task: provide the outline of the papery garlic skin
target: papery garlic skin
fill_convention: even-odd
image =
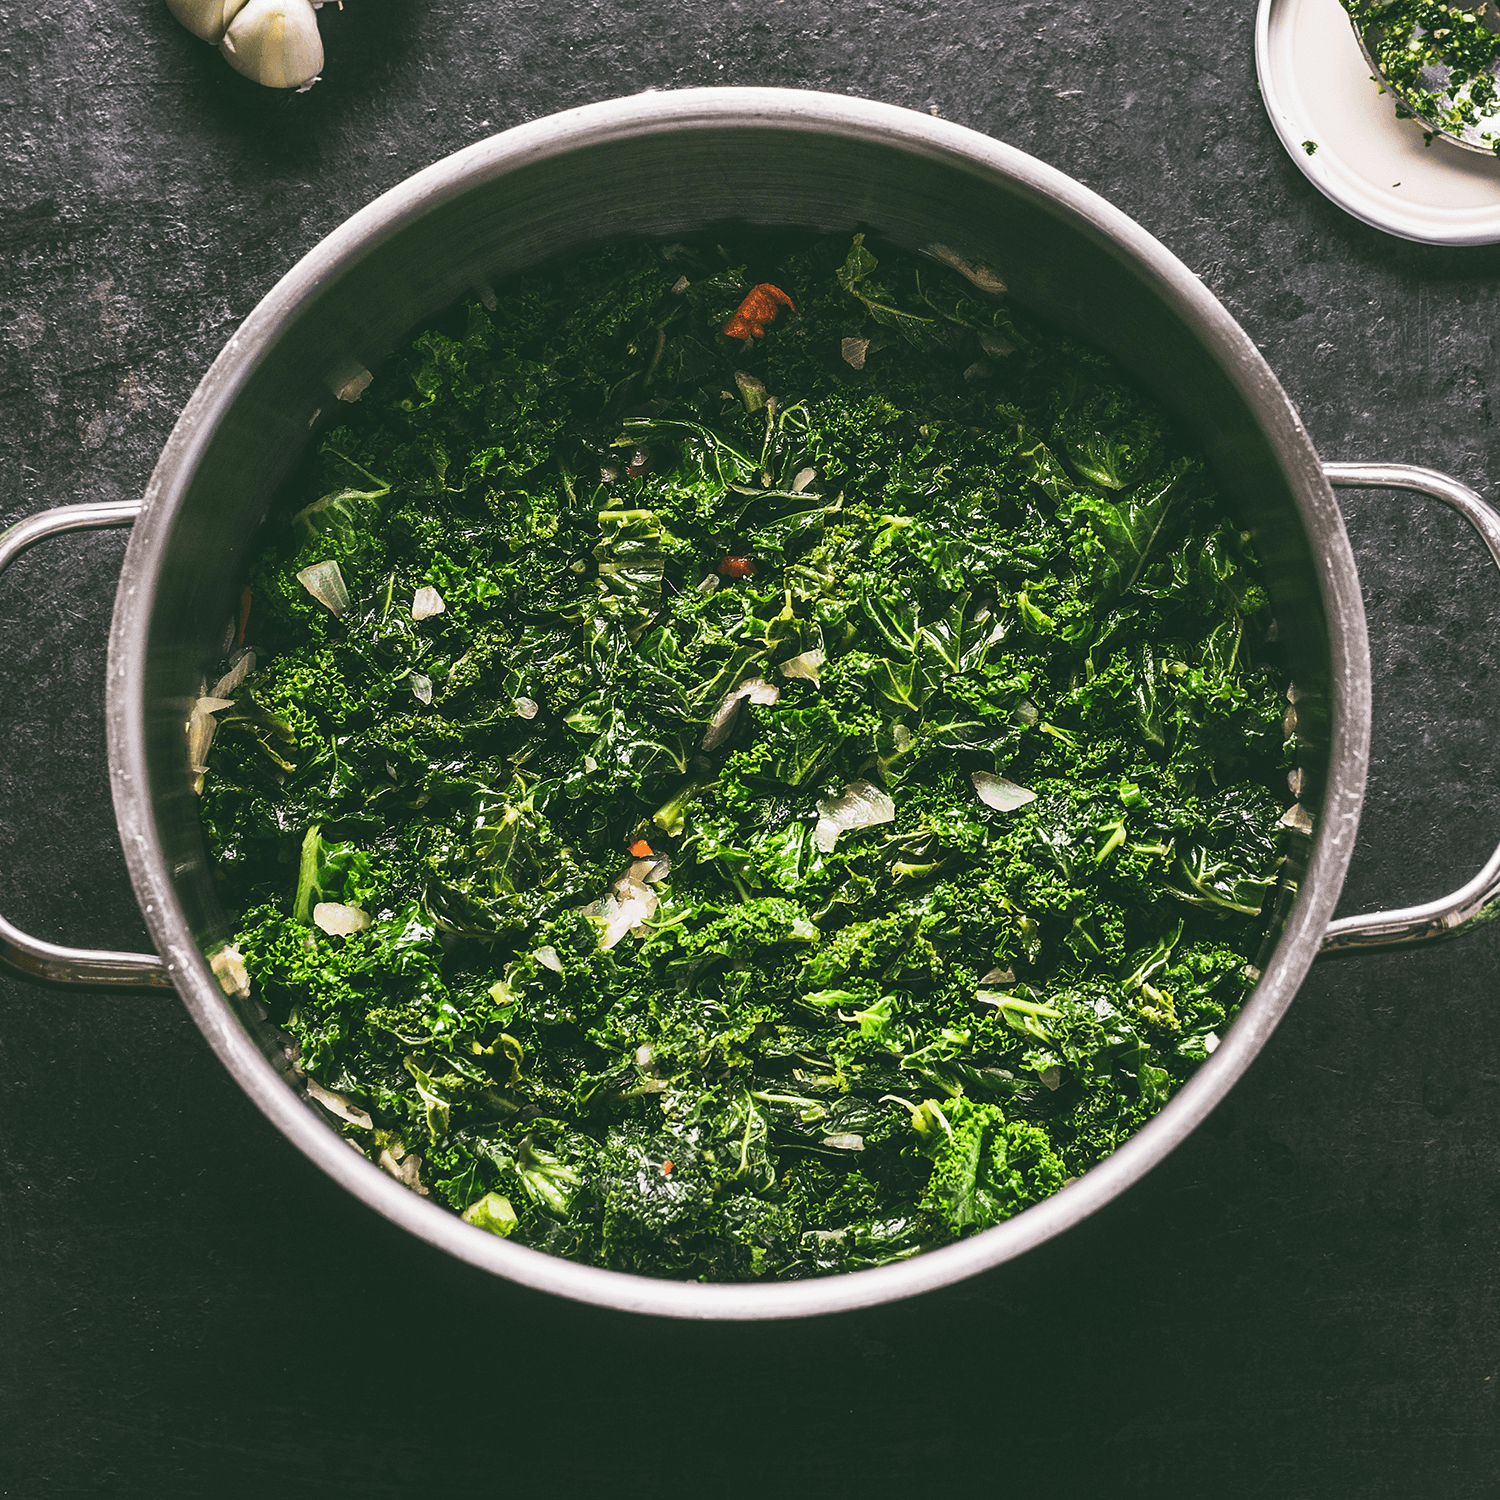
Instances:
[[[311,82],[322,71],[324,54],[314,9],[308,0],[247,0],[230,22],[220,45],[221,53],[233,68],[260,84],[275,88],[298,88]]]
[[[247,0],[166,0],[169,9],[178,22],[199,38],[215,45],[220,43],[230,23],[245,4]]]

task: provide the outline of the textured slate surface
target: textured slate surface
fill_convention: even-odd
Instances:
[[[1319,965],[1264,1054],[1209,1126],[1121,1202],[1019,1263],[914,1303],[808,1324],[724,1329],[645,1322],[553,1303],[446,1262],[326,1185],[243,1100],[173,998],[54,992],[0,978],[0,1495],[545,1493],[886,1495],[955,1484],[1067,1494],[1421,1497],[1495,1494],[1500,1363],[1500,1060],[1497,926],[1443,949]],[[866,4],[637,0],[569,6],[368,0],[324,12],[326,80],[304,97],[257,91],[173,23],[157,0],[82,5],[0,3],[0,523],[67,500],[137,496],[178,411],[219,346],[282,270],[369,198],[452,149],[526,119],[646,87],[767,83],[837,90],[939,113],[1030,151],[1107,195],[1187,260],[1241,321],[1285,382],[1326,458],[1427,462],[1500,492],[1500,450],[1491,403],[1500,249],[1450,251],[1400,243],[1347,219],[1313,192],[1275,142],[1255,92],[1251,5],[908,0]],[[1415,900],[1467,877],[1500,836],[1494,767],[1499,585],[1478,543],[1436,505],[1374,493],[1343,496],[1365,588],[1375,663],[1376,725],[1368,808],[1342,911]],[[0,581],[0,911],[47,937],[128,948],[145,942],[113,831],[103,766],[102,651],[123,535],[49,542]]]

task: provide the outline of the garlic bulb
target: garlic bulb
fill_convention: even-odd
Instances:
[[[167,0],[168,7],[176,19],[197,37],[215,45],[219,45],[230,22],[245,3],[245,0]]]
[[[230,22],[219,47],[223,56],[237,71],[266,86],[276,88],[299,88],[312,82],[322,70],[324,55],[314,9],[308,0],[247,0]]]

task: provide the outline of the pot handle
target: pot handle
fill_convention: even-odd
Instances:
[[[158,955],[73,949],[33,938],[0,916],[0,960],[26,974],[51,981],[95,987],[170,987],[171,981]],[[72,531],[132,525],[142,508],[139,501],[65,505],[31,516],[0,535],[0,572],[32,544],[51,536]]]
[[[1319,952],[1396,947],[1452,936],[1483,923],[1500,914],[1500,851],[1499,847],[1483,868],[1466,884],[1449,895],[1422,904],[1398,910],[1340,918],[1329,925]],[[1333,487],[1402,489],[1418,492],[1442,501],[1469,521],[1484,541],[1496,563],[1500,566],[1500,513],[1473,490],[1441,472],[1409,465],[1385,464],[1327,464],[1324,472]]]

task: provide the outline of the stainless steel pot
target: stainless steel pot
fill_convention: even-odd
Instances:
[[[784,1317],[859,1307],[940,1286],[1008,1260],[1090,1214],[1147,1171],[1204,1119],[1261,1049],[1320,950],[1440,937],[1491,914],[1500,898],[1500,852],[1464,890],[1426,907],[1329,924],[1350,857],[1363,795],[1370,724],[1370,665],[1356,568],[1329,483],[1419,489],[1457,508],[1478,528],[1500,563],[1500,519],[1468,488],[1416,468],[1323,466],[1282,390],[1249,338],[1188,269],[1128,218],[1068,177],[980,134],[903,110],[826,94],[707,88],[590,105],[515,129],[451,156],[376,200],[303,258],[255,309],[206,374],[170,436],[141,504],[69,506],[31,518],[0,538],[0,568],[33,541],[60,531],[135,523],[114,607],[107,694],[109,764],[118,823],[132,880],[160,956],[77,951],[35,941],[0,919],[0,956],[34,976],[87,985],[174,985],[222,1062],[280,1131],[333,1179],[393,1221],[465,1261],[527,1285],[610,1307],[709,1320]],[[348,1149],[306,1100],[255,1004],[226,997],[210,965],[231,934],[215,892],[187,767],[184,720],[218,655],[244,567],[272,497],[314,433],[417,324],[463,295],[547,259],[613,238],[671,236],[730,222],[846,230],[861,224],[913,250],[939,242],[999,268],[1016,299],[1109,351],[1178,416],[1209,456],[1226,500],[1256,540],[1294,679],[1304,803],[1316,820],[1301,867],[1286,881],[1262,975],[1222,1045],[1150,1124],[1086,1176],[1006,1224],[898,1265],[810,1282],[761,1286],[678,1284],[584,1267],[497,1239],[416,1195]]]

